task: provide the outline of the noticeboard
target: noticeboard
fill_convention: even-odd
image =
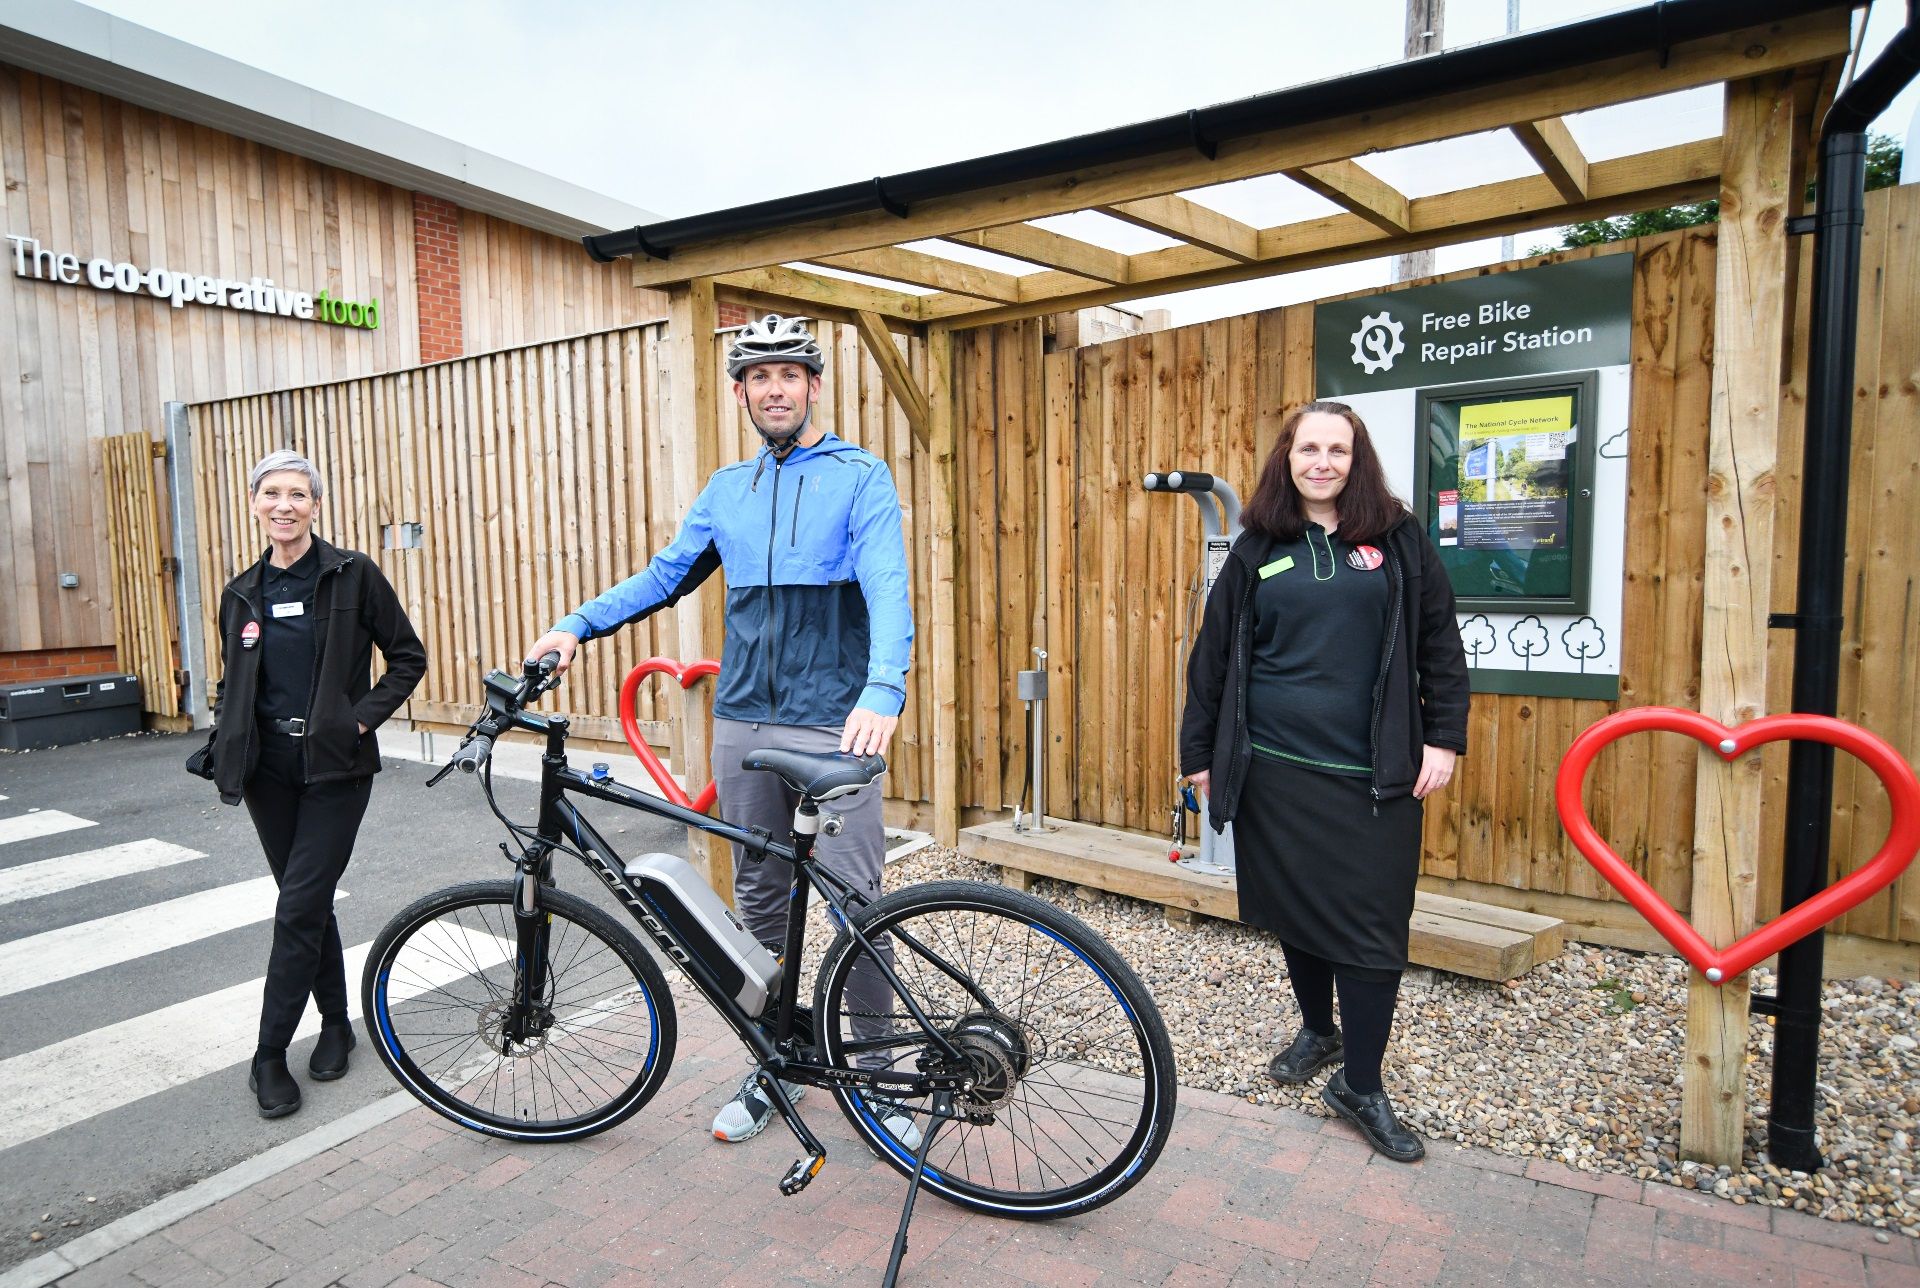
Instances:
[[[1588,372],[1427,387],[1419,391],[1415,421],[1422,439],[1415,452],[1415,505],[1447,568],[1461,611],[1586,613],[1589,605],[1596,375]]]

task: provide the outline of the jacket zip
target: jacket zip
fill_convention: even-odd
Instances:
[[[776,458],[770,500],[771,504],[767,553],[768,637],[762,641],[767,685],[769,722],[773,722],[776,714],[773,663],[773,648],[770,634],[777,617],[775,609],[775,590],[773,574],[774,552],[777,530],[779,484],[785,463]]]
[[[797,547],[797,525],[802,501],[806,492],[805,477],[802,476],[799,483],[791,521],[790,534],[790,549]],[[771,567],[768,574],[771,582]]]
[[[1398,628],[1404,597],[1404,575],[1397,555],[1389,541],[1386,545],[1386,555],[1394,571],[1395,585],[1384,645],[1381,667],[1375,685],[1373,709],[1370,721],[1371,791],[1374,801],[1374,815],[1378,817],[1378,805],[1381,798],[1378,786],[1378,734],[1387,677],[1395,650]]]
[[[314,652],[306,719],[303,727],[310,731],[313,723],[312,710],[317,696],[319,676],[321,672],[325,640],[317,640]],[[316,618],[315,627],[317,633],[319,609],[325,577],[338,573],[339,568],[337,564],[331,567],[321,567],[316,575],[313,605]],[[303,780],[307,785],[311,785],[311,758],[304,743],[302,748]]]
[[[244,769],[252,759],[253,747],[253,734],[256,730],[257,718],[251,708],[257,701],[258,673],[258,659],[256,658],[253,670],[253,686],[254,692],[249,695],[249,709],[245,723],[245,739],[242,750],[243,784],[245,780]],[[234,591],[234,595],[245,606],[253,621],[262,621],[263,617],[251,600],[242,592]],[[225,713],[231,718],[231,712]]]
[[[1241,762],[1237,752],[1246,728],[1246,686],[1245,641],[1251,631],[1250,606],[1255,580],[1250,577],[1243,591],[1235,638],[1237,694],[1235,715],[1236,727],[1234,742],[1236,754],[1229,766],[1228,800],[1234,802],[1236,814],[1239,788],[1238,778],[1241,771]]]

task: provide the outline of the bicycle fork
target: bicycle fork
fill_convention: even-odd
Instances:
[[[515,995],[502,1032],[505,1040],[531,1045],[547,1031],[542,1001],[547,991],[550,962],[548,953],[551,919],[538,898],[542,875],[552,860],[544,853],[537,857],[530,856],[519,865],[514,904],[516,947]]]

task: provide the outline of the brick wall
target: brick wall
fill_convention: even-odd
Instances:
[[[117,652],[114,646],[95,647],[0,653],[0,685],[10,685],[37,680],[53,679],[118,671]]]
[[[430,363],[460,356],[464,352],[461,295],[460,208],[451,202],[419,192],[413,193],[416,282],[420,362]]]
[[[717,326],[723,328],[747,325],[756,315],[747,306],[730,302],[719,302],[716,306]]]

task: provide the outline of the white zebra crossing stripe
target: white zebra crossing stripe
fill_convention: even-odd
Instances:
[[[279,891],[271,876],[218,888],[23,938],[0,946],[0,997],[81,975],[273,917]],[[336,900],[347,898],[347,891],[336,891]]]
[[[264,976],[0,1061],[0,1103],[8,1109],[0,1118],[0,1151],[31,1141],[183,1083],[247,1061],[256,1047]],[[474,965],[485,968],[511,959],[513,943],[489,935],[469,934]],[[402,989],[395,983],[394,1001],[460,979],[466,971],[451,965]],[[347,979],[357,981],[371,943],[353,946],[344,953]],[[318,1032],[319,1017],[310,1007],[295,1035],[295,1041]],[[233,1093],[240,1113],[250,1106],[244,1075],[235,1074]],[[350,988],[350,1014],[359,1017],[358,989]]]
[[[152,838],[25,864],[0,871],[0,905],[38,897],[113,878],[153,870],[204,857],[205,853]]]
[[[97,825],[94,821],[80,818],[58,810],[40,810],[0,820],[0,845],[47,836]]]

